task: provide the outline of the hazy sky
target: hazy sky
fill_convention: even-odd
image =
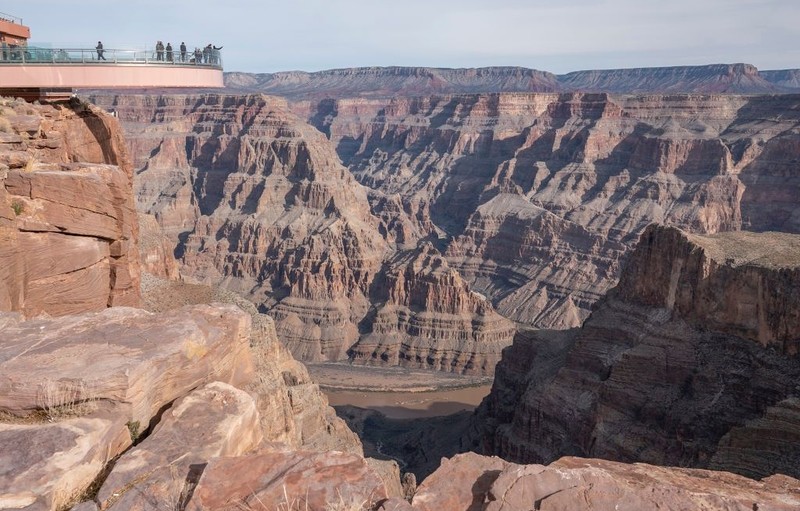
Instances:
[[[315,70],[360,66],[392,66],[477,67],[495,65],[515,65],[562,73],[572,70],[746,62],[763,69],[800,68],[800,0],[346,0],[285,0],[281,1],[203,0],[120,1],[110,0],[27,0],[2,6],[31,26],[32,42],[49,42],[56,46],[92,47],[101,39],[106,48],[151,48],[158,38],[177,46],[184,40],[188,46],[221,45],[226,71],[270,72],[286,70]]]

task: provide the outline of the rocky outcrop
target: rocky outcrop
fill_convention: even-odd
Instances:
[[[338,452],[316,453],[299,451],[282,452],[271,450],[237,458],[218,458],[210,462],[204,469],[186,509],[191,511],[220,510],[232,511],[244,508],[258,508],[266,505],[287,509],[307,509],[311,511],[321,511],[332,509],[369,509],[387,497],[386,491],[380,478],[361,457]]]
[[[341,158],[361,183],[383,197],[394,196],[405,216],[424,220],[415,224],[421,235],[441,239],[449,266],[460,273],[474,290],[486,296],[502,316],[537,327],[567,328],[580,325],[598,299],[615,284],[621,273],[620,262],[633,247],[644,228],[652,222],[668,223],[700,234],[736,230],[800,232],[797,207],[800,183],[791,169],[800,144],[795,130],[798,96],[676,95],[662,94],[631,96],[574,93],[568,94],[493,94],[386,99],[344,98],[330,104],[299,102],[292,107],[329,136]]]
[[[651,227],[644,233],[616,291],[616,300],[657,309],[665,309],[695,327],[748,339],[787,355],[798,355],[800,347],[800,236],[782,233],[722,233],[715,236],[699,236],[664,227]]]
[[[252,326],[249,341],[254,367],[254,377],[243,388],[257,397],[257,404],[263,436],[266,442],[281,443],[297,449],[326,451],[335,450],[361,455],[363,451],[360,440],[335,413],[317,384],[312,381],[305,366],[293,358],[285,346],[279,341],[272,318],[267,315],[259,313],[253,304],[232,292],[201,285],[170,281],[145,274],[143,278],[143,302],[147,309],[156,312],[175,309],[185,305],[220,303],[232,304],[250,314]]]
[[[113,458],[132,443],[126,422],[129,411],[123,407],[94,405],[83,407],[87,415],[80,417],[72,417],[59,422],[42,424],[18,424],[0,423],[0,508],[37,510],[60,509],[66,504],[79,500],[82,493]]]
[[[274,492],[288,484],[329,504],[338,493],[363,495],[368,506],[390,494],[399,495],[399,475],[396,464],[375,466],[363,458],[359,441],[336,416],[305,371],[278,342],[269,319],[252,310],[254,329],[250,329],[251,317],[234,306],[189,305],[173,311],[155,314],[128,308],[111,308],[99,313],[53,319],[22,321],[18,314],[0,315],[1,390],[0,417],[0,503],[6,506],[48,510],[63,509],[84,499],[83,509],[155,509],[162,505],[189,507],[204,470],[214,468],[216,459],[238,464],[251,480],[272,481],[257,491]],[[265,468],[240,456],[255,452],[269,461]],[[227,299],[246,306],[247,302],[228,293]],[[274,472],[276,459],[281,459],[285,470]],[[296,464],[301,457],[309,460],[310,465]],[[321,473],[315,481],[310,475],[316,471]],[[295,480],[289,473],[305,474]],[[196,301],[201,292],[188,297]]]
[[[0,104],[0,251],[0,310],[21,312],[28,316],[43,314],[57,316],[121,305],[136,306],[139,302],[139,259],[136,251],[137,227],[131,186],[132,168],[126,152],[122,132],[114,118],[88,106],[74,101],[70,106],[30,105],[20,100],[1,99]]]
[[[491,374],[503,347],[510,344],[514,331],[514,325],[494,311],[484,297],[473,292],[456,271],[450,269],[446,261],[430,243],[424,242],[415,250],[399,254],[389,261],[375,293],[381,300],[369,322],[371,332],[364,335],[349,351],[355,362],[376,365],[400,365],[419,368],[429,368],[467,374]]]
[[[0,484],[0,502],[12,507],[28,506],[32,509],[59,509],[80,499],[89,485],[103,472],[110,461],[131,445],[132,441],[158,422],[160,413],[174,401],[204,382],[223,381],[244,385],[252,379],[252,361],[248,347],[249,316],[233,308],[205,306],[157,316],[140,310],[115,307],[100,312],[54,319],[21,320],[18,314],[0,314],[0,451],[5,456]]]
[[[138,421],[144,428],[161,409],[202,382],[222,381],[240,385],[252,378],[253,367],[249,349],[250,317],[234,307],[199,306],[156,316],[141,310],[125,308],[111,308],[98,313],[69,316],[62,319],[45,319],[22,321],[7,316],[0,334],[0,411],[21,416],[43,409],[64,407],[76,402],[104,400],[130,404],[130,421]]]
[[[512,461],[547,463],[565,455],[571,455],[701,468],[722,467],[754,478],[777,473],[799,476],[800,455],[795,448],[781,449],[797,433],[797,357],[798,251],[799,236],[776,233],[722,233],[711,236],[690,235],[674,228],[654,226],[645,231],[618,286],[602,300],[580,329],[558,334],[520,334],[499,363],[492,392],[480,407],[476,420],[486,424],[485,449]]]
[[[149,436],[117,459],[95,498],[102,509],[152,509],[155,502],[169,505],[171,509],[180,507],[191,498],[191,485],[196,483],[208,459],[224,456],[240,456],[258,447],[263,440],[257,410],[253,398],[245,392],[223,383],[213,382],[180,399],[167,411]]]
[[[445,509],[452,511],[504,511],[580,509],[602,511],[625,509],[647,510],[666,509],[727,509],[745,511],[757,509],[791,510],[800,505],[800,493],[797,480],[782,476],[775,476],[758,481],[721,472],[661,467],[642,464],[629,465],[596,459],[563,458],[549,465],[516,465],[497,458],[488,458],[469,453],[444,460],[441,468],[422,483],[413,499],[413,506],[384,504],[384,511],[403,511],[407,510],[434,511]]]

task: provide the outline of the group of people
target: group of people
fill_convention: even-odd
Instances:
[[[219,52],[223,47],[215,47],[210,43],[202,49],[196,47],[191,55],[187,51],[187,46],[182,41],[179,47],[179,61],[184,62],[210,64],[220,64],[220,58]],[[174,62],[176,58],[175,52],[170,42],[165,45],[159,40],[155,45],[156,60],[161,61]],[[95,49],[97,53],[97,60],[106,60],[104,54],[105,50],[102,42],[99,40]],[[3,40],[0,56],[3,60],[7,60],[9,54],[8,47]]]
[[[179,49],[179,62],[214,64],[220,63],[219,52],[223,47],[218,47],[214,46],[210,43],[201,50],[196,46],[192,54],[187,54],[187,48],[184,42],[181,42]],[[155,48],[156,52],[156,60],[160,61],[175,62],[175,54],[172,45],[168,42],[166,46],[159,40],[156,44]]]

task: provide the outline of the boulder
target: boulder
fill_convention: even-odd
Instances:
[[[262,440],[259,418],[253,398],[245,392],[222,382],[213,382],[187,395],[166,411],[152,433],[144,441],[127,452],[118,460],[97,494],[101,509],[160,509],[160,505],[169,504],[171,509],[176,509],[179,502],[185,503],[189,497],[192,485],[196,483],[208,460],[220,456],[237,456],[256,448]]]
[[[0,509],[52,510],[61,509],[78,500],[80,496],[111,460],[131,444],[131,440],[126,422],[129,411],[125,407],[113,406],[106,403],[85,404],[85,411],[93,410],[85,416],[72,418],[55,423],[33,424],[0,424]]]
[[[209,461],[202,474],[185,511],[233,511],[242,509],[281,508],[314,511],[325,511],[336,505],[351,505],[353,509],[369,508],[387,497],[385,488],[380,478],[361,456],[333,451],[322,453],[303,451],[278,452],[274,451],[262,451],[248,456],[220,458]]]

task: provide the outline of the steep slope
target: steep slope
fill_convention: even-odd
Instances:
[[[674,228],[654,226],[645,231],[618,286],[604,298],[581,328],[554,336],[545,332],[518,336],[498,366],[494,387],[476,415],[478,427],[484,426],[485,449],[507,459],[523,462],[548,462],[567,455],[726,470],[757,478],[776,473],[800,476],[800,440],[798,340],[800,336],[800,286],[800,236],[780,233],[726,233],[709,236],[690,235]]]
[[[278,335],[296,357],[309,361],[340,360],[356,356],[349,348],[370,331],[375,306],[385,299],[374,294],[384,287],[382,267],[395,249],[413,247],[432,227],[424,209],[406,208],[396,195],[375,191],[369,195],[341,163],[326,137],[288,111],[285,101],[261,96],[97,96],[94,101],[116,111],[126,128],[136,160],[139,209],[152,217],[174,243],[183,274],[205,284],[222,286],[245,295],[275,319]],[[480,370],[487,375],[514,333],[483,298],[475,298],[476,307],[469,315],[455,302],[448,302],[440,314],[461,315],[461,321],[449,321],[444,337],[473,340],[472,346],[459,345],[468,352],[453,354],[453,346],[436,349],[422,360],[425,366],[458,372]],[[169,273],[158,233],[148,233],[147,260],[161,276]],[[382,335],[408,345],[420,334],[400,325]],[[502,324],[485,344],[473,333],[500,319]],[[470,295],[469,289],[461,285],[460,292]],[[469,360],[476,353],[482,353],[479,360]],[[395,357],[394,363],[408,363]]]
[[[338,154],[360,182],[384,196],[399,197],[400,210],[420,220],[416,228],[437,241],[452,268],[465,277],[474,290],[487,296],[503,316],[532,326],[565,328],[578,325],[586,318],[593,303],[619,279],[621,258],[632,248],[645,226],[654,221],[674,224],[702,234],[741,229],[799,231],[800,179],[793,164],[800,155],[800,96],[669,95],[621,96],[570,93],[566,94],[488,94],[392,99],[344,99],[333,102],[298,102],[292,108],[315,123],[337,147]]]
[[[368,289],[388,247],[378,232],[376,219],[370,214],[365,192],[339,163],[323,136],[288,113],[283,102],[258,96],[240,97],[213,96],[195,97],[117,97],[114,107],[126,124],[136,155],[148,155],[138,175],[140,208],[153,215],[177,244],[183,273],[203,283],[223,285],[246,294],[274,316],[279,335],[295,354],[306,360],[335,360],[344,357],[346,349],[358,339],[357,323],[368,311]],[[142,116],[148,121],[133,125]]]

